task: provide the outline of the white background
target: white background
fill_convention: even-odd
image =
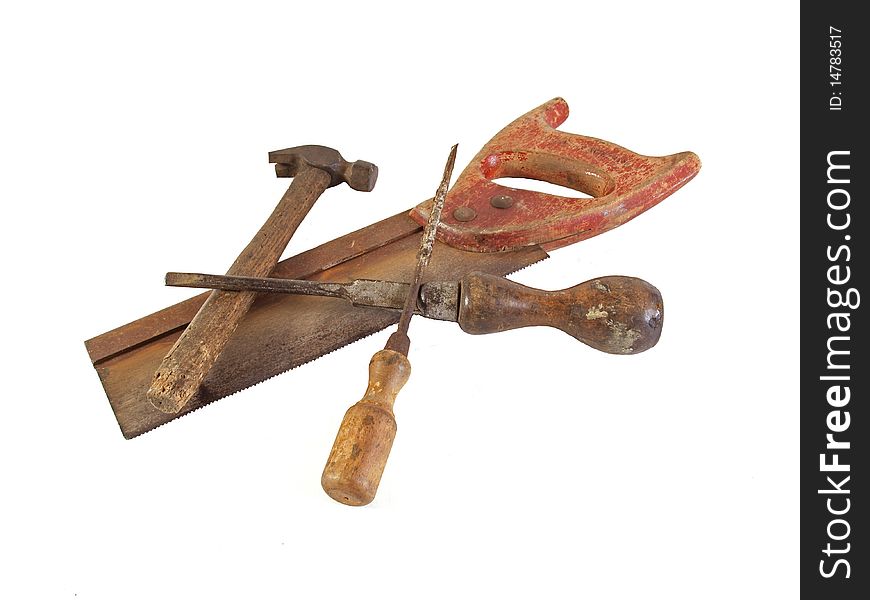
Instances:
[[[7,598],[447,598],[792,598],[798,595],[798,8],[787,2],[736,2],[724,8],[695,2],[615,3],[374,3],[255,3],[233,9],[223,3],[23,3],[0,10],[0,160],[3,237],[3,415],[0,424],[0,596]],[[122,439],[82,341],[191,295],[160,285],[165,270],[224,271],[273,208],[285,187],[265,159],[269,150],[307,143],[325,144],[380,165],[380,181],[371,195],[336,187],[321,198],[289,246],[288,256],[430,198],[451,143],[460,142],[459,167],[506,123],[556,95],[567,99],[572,113],[561,129],[607,139],[648,155],[694,150],[704,162],[700,175],[667,201],[617,230],[563,250],[513,277],[523,283],[553,290],[606,274],[638,275],[655,284],[665,296],[665,330],[658,346],[641,356],[617,357],[596,353],[556,330],[534,329],[480,337],[467,336],[451,323],[412,321],[412,377],[396,403],[399,432],[378,497],[371,506],[357,510],[334,503],[319,488],[320,473],[342,413],[363,393],[368,359],[386,341],[386,331],[129,442]]]

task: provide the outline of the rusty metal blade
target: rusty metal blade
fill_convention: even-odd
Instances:
[[[403,310],[412,285],[408,283],[379,280],[357,279],[347,283],[338,283],[291,279],[269,278],[178,272],[167,272],[165,282],[167,286],[272,293],[295,294],[342,298],[357,306]],[[424,282],[416,298],[415,314],[432,319],[458,321],[460,286],[459,281]]]
[[[347,283],[320,282],[307,280],[268,278],[220,275],[199,273],[168,272],[165,277],[165,285],[175,287],[186,287],[232,291],[274,292],[342,298],[353,301],[354,291],[358,283],[365,284],[378,284],[387,285],[393,282],[381,282],[365,280],[357,280]]]
[[[303,296],[260,295],[197,392],[180,414],[166,414],[152,407],[145,394],[151,379],[161,360],[209,294],[202,294],[86,341],[86,346],[124,436],[130,439],[202,406],[317,358],[396,323],[399,317],[397,311],[355,307],[340,299]],[[281,262],[272,274],[276,277],[328,281],[349,281],[353,279],[383,279],[404,282],[411,281],[422,228],[404,212]],[[472,270],[504,275],[546,258],[547,254],[537,245],[502,253],[479,253],[460,250],[437,242],[438,247],[427,270],[427,279],[455,280]]]

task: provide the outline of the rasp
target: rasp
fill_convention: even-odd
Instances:
[[[597,350],[614,354],[635,354],[653,347],[660,337],[663,318],[663,304],[660,292],[643,279],[621,276],[599,277],[563,290],[547,291],[525,286],[492,274],[471,272],[457,281],[431,281],[422,284],[416,299],[415,313],[427,318],[456,322],[468,334],[487,334],[533,326],[547,326],[559,329]],[[401,310],[410,292],[411,284],[402,282],[357,279],[347,283],[172,272],[166,274],[166,284],[170,286],[254,292],[311,295],[345,299],[355,306]]]

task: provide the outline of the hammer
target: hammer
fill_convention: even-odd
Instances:
[[[378,170],[374,164],[364,161],[346,162],[338,151],[324,146],[308,145],[270,152],[269,161],[276,164],[276,176],[293,177],[293,181],[268,219],[229,269],[226,275],[264,277],[271,273],[292,236],[317,199],[328,188],[344,182],[357,191],[371,191],[376,183]],[[161,363],[146,395],[155,408],[167,413],[178,413],[194,395],[256,297],[256,292],[233,292],[215,290],[209,297]]]

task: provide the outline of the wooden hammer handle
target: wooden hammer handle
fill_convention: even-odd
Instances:
[[[147,397],[156,408],[167,413],[178,413],[197,391],[206,375],[221,353],[229,339],[255,299],[257,292],[237,292],[213,291],[162,362],[147,393]],[[315,202],[331,182],[331,175],[318,168],[305,168],[298,173],[271,215],[230,268],[227,274],[260,277],[267,277],[274,268],[292,236]]]

